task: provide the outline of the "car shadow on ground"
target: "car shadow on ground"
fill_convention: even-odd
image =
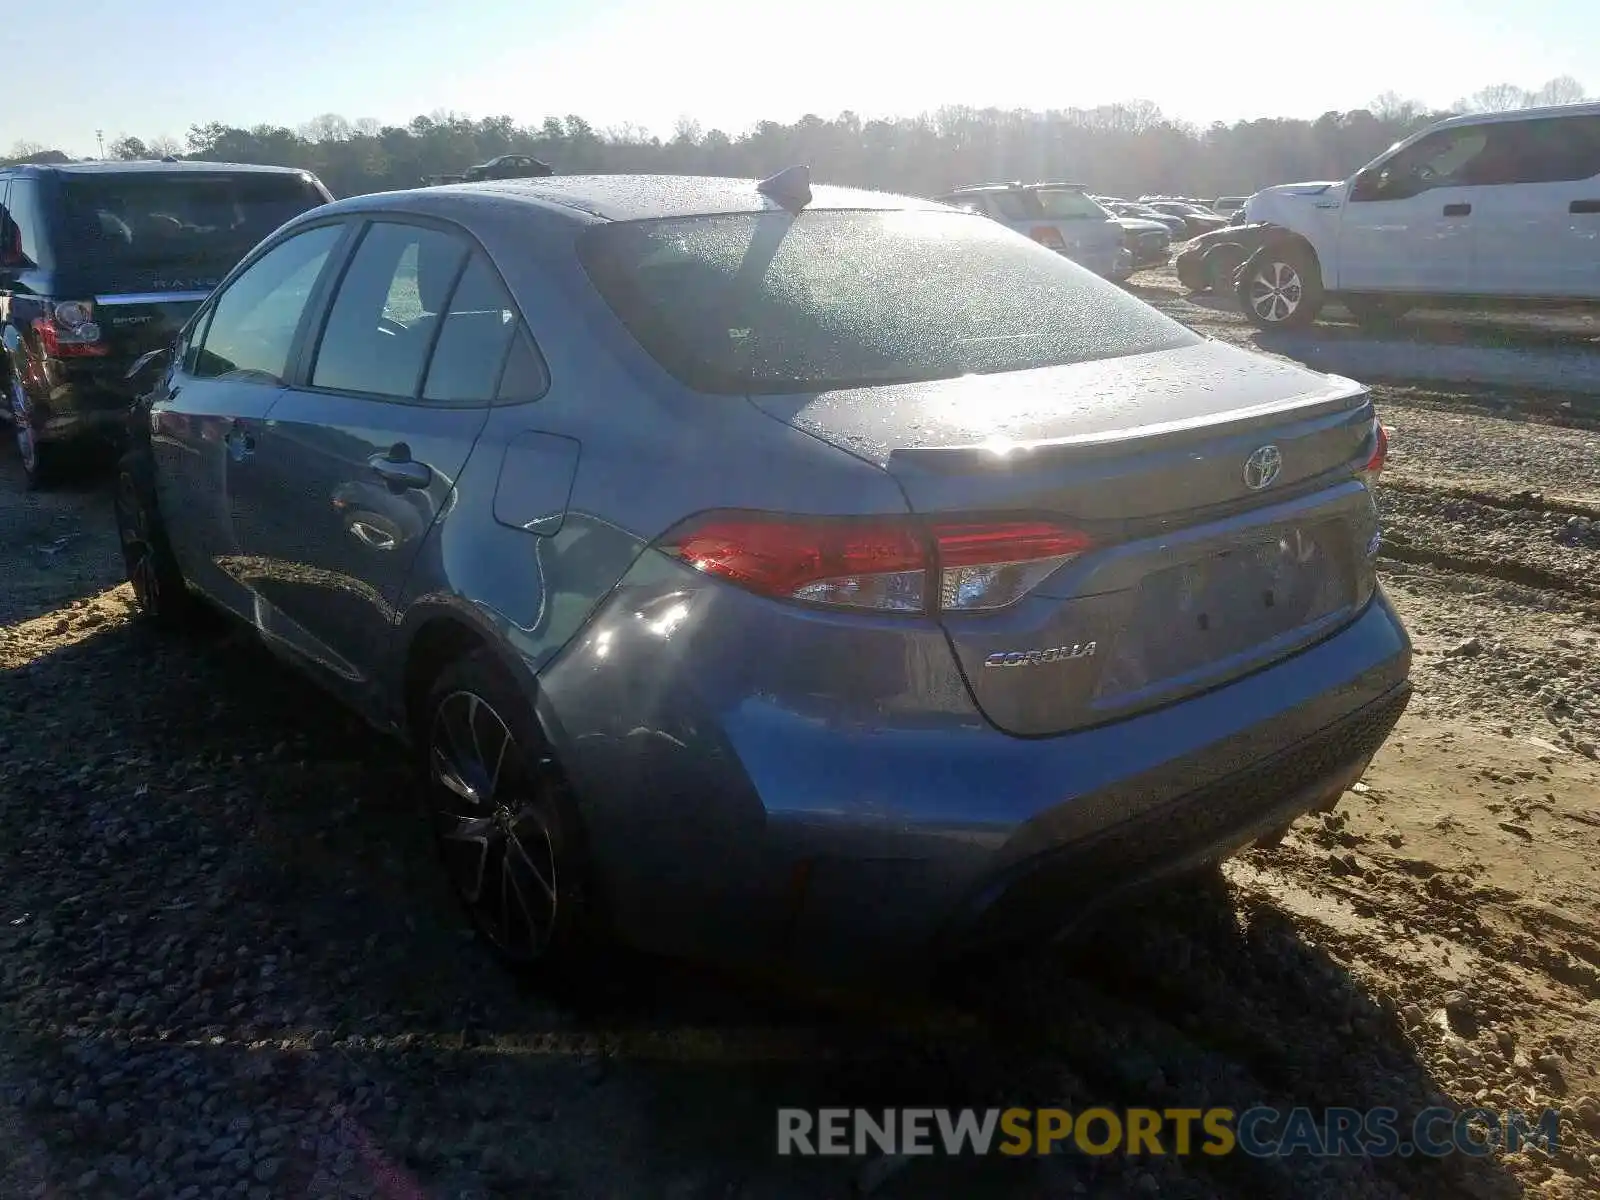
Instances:
[[[815,1196],[869,1184],[887,1196],[1017,1196],[1082,1189],[1094,1195],[1301,1197],[1311,1195],[1516,1196],[1520,1190],[1496,1159],[1051,1156],[970,1160],[779,1159],[775,1153],[777,1107],[826,1107],[1392,1107],[1407,1115],[1446,1101],[1391,1010],[1269,906],[1242,911],[1225,885],[1189,889],[1126,911],[1073,945],[1013,955],[930,992],[886,987],[843,994],[696,964],[614,954],[600,980],[576,991],[530,989],[509,979],[472,940],[438,876],[403,755],[239,633],[225,628],[177,639],[122,623],[0,677],[0,716],[30,713],[49,722],[49,738],[12,740],[0,825],[4,1037],[0,1041],[23,1159],[55,1181],[183,1157],[228,1184],[229,1127],[267,1137],[271,1194],[301,1194],[336,1177],[364,1180],[380,1196],[450,1195],[472,1186],[496,1195]]]

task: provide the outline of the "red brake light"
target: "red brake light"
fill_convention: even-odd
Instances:
[[[54,305],[50,316],[36,318],[31,325],[40,338],[45,356],[52,358],[105,356],[110,348],[101,341],[101,330],[93,319],[93,302],[64,301]]]
[[[1049,574],[1091,545],[1084,533],[1043,522],[938,522],[926,525],[909,518],[824,518],[708,513],[664,537],[660,548],[700,571],[721,577],[762,595],[833,607],[917,613],[935,606],[945,611],[980,611],[1003,607],[1022,597]]]
[[[1369,486],[1375,485],[1386,461],[1389,443],[1389,430],[1375,417],[1373,422],[1375,438],[1374,449],[1369,459],[1360,470]]]

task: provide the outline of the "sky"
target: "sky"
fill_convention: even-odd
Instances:
[[[396,124],[442,109],[474,117],[507,114],[526,124],[574,112],[601,128],[630,123],[667,135],[681,117],[734,133],[765,119],[791,121],[809,112],[829,118],[848,108],[865,117],[914,114],[950,104],[1044,109],[1148,99],[1172,116],[1200,124],[1265,116],[1306,117],[1360,106],[1386,90],[1442,107],[1493,82],[1532,87],[1566,73],[1600,94],[1600,42],[1593,0],[1341,0],[1323,5],[1267,0],[1107,2],[1103,0],[993,0],[944,4],[898,0],[458,0],[456,4],[419,0],[161,0],[84,0],[71,8],[71,36],[47,35],[48,83],[0,110],[0,153],[22,139],[86,156],[122,134],[179,138],[198,123],[298,125],[326,112]]]

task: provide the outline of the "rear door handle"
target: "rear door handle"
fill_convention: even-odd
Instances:
[[[1454,203],[1452,204],[1446,204],[1443,209],[1444,216],[1465,216],[1471,214],[1471,205],[1468,203]]]
[[[1600,199],[1580,199],[1572,202],[1569,206],[1569,212],[1575,214],[1600,214]]]
[[[256,439],[237,418],[232,423],[225,438],[230,454],[237,461],[241,461],[254,453],[256,446]]]
[[[401,489],[420,489],[428,487],[432,479],[432,470],[425,464],[412,460],[408,446],[402,443],[394,446],[385,454],[375,454],[368,459],[371,469],[393,487]]]

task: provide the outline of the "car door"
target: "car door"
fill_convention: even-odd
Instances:
[[[252,455],[265,417],[283,391],[284,379],[316,294],[349,229],[345,223],[330,223],[296,231],[258,254],[203,307],[180,343],[179,356],[159,386],[150,408],[150,443],[155,458],[158,501],[178,561],[189,581],[227,608],[248,616],[248,564],[243,562],[228,497],[253,470]]]
[[[1460,294],[1470,291],[1476,249],[1473,210],[1483,190],[1471,183],[1470,165],[1489,145],[1484,125],[1439,129],[1360,172],[1351,185],[1341,213],[1334,286],[1343,291]]]
[[[512,301],[487,255],[459,231],[437,224],[385,218],[368,223],[330,300],[318,340],[306,344],[295,383],[273,408],[256,450],[266,486],[256,498],[237,498],[238,507],[260,510],[250,521],[246,550],[270,563],[258,582],[257,603],[268,634],[316,665],[359,706],[373,699],[370,688],[388,648],[396,617],[394,609],[412,564],[430,529],[448,508],[456,480],[480,433],[516,325]]]
[[[1491,146],[1475,165],[1482,195],[1472,215],[1478,230],[1474,293],[1505,297],[1600,298],[1600,126],[1600,116],[1565,116],[1503,121],[1489,125]]]

